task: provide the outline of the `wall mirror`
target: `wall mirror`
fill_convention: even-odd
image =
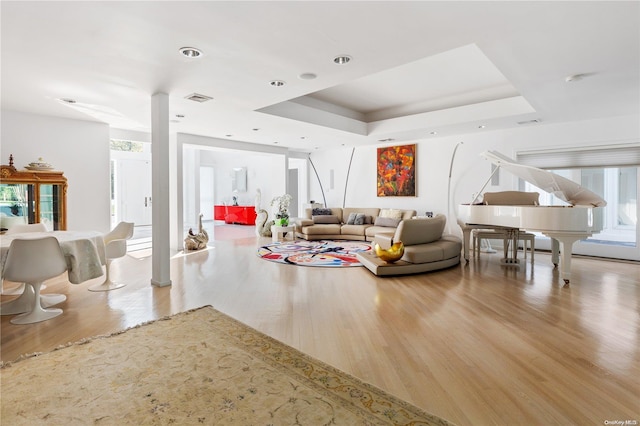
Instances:
[[[237,168],[233,168],[232,175],[232,192],[247,192],[247,171],[246,167],[239,167]]]

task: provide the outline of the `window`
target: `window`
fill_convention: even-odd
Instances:
[[[522,164],[548,170],[571,180],[594,192],[608,202],[604,210],[604,221],[602,231],[574,245],[574,253],[622,259],[640,260],[638,219],[640,191],[638,184],[640,177],[640,143],[634,143],[595,147],[572,148],[523,152],[517,153],[517,161]],[[537,191],[541,193],[540,205],[567,205],[562,200],[521,180],[520,189],[527,191]]]
[[[576,182],[599,195],[608,202],[604,212],[603,230],[589,238],[588,242],[604,244],[625,245],[631,247],[637,247],[637,220],[638,202],[637,198],[638,190],[637,181],[638,167],[627,167],[623,168],[598,168],[553,170],[554,173]],[[555,196],[539,189],[525,181],[523,190],[540,192],[540,205],[566,205],[566,203]]]

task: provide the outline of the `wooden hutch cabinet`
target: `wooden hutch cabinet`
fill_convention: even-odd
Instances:
[[[66,210],[67,180],[63,175],[63,171],[45,170],[18,170],[12,165],[0,165],[0,229],[4,231],[17,223],[44,223],[48,230],[66,230]]]

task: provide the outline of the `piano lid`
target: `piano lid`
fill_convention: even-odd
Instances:
[[[539,188],[556,196],[572,205],[579,205],[599,207],[606,206],[606,201],[593,192],[570,180],[552,172],[520,164],[514,160],[495,151],[487,151],[481,154],[481,155],[503,169],[507,170],[519,178],[523,179]]]

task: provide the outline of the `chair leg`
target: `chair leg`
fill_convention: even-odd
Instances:
[[[35,297],[33,298],[32,305],[30,312],[18,315],[9,321],[13,324],[29,324],[44,321],[53,318],[62,314],[62,309],[45,309],[41,307],[40,292],[42,283],[27,284],[27,286],[32,288],[35,293]]]
[[[111,281],[110,276],[110,266],[113,260],[107,259],[106,269],[105,273],[106,277],[104,282],[100,284],[97,284],[88,288],[89,291],[97,292],[115,290],[123,287],[127,284],[122,283],[118,283]]]
[[[25,313],[31,311],[33,304],[33,300],[35,297],[35,293],[32,286],[26,284],[23,293],[16,299],[0,304],[0,315],[12,315]],[[46,308],[63,302],[67,299],[65,295],[57,294],[41,294],[41,307]]]
[[[474,258],[476,255],[476,248],[477,238],[476,234],[472,232],[472,251]]]
[[[13,295],[20,295],[24,293],[26,287],[24,283],[22,283],[16,287],[12,288],[9,289],[5,291],[4,288],[4,284],[3,282],[2,295],[8,295],[6,296]],[[47,287],[44,283],[41,288],[43,290]]]
[[[534,262],[535,244],[535,237],[531,237],[533,238],[530,240],[531,260],[531,264],[535,263]]]
[[[21,293],[19,297],[13,300],[0,304],[0,315],[12,315],[25,313],[30,311],[33,305],[33,299],[35,298],[35,294],[32,286],[23,284],[24,288],[23,292]]]

